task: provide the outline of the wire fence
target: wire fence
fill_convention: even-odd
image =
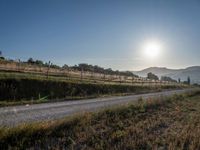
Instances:
[[[150,80],[146,78],[131,76],[113,75],[102,73],[84,71],[84,68],[80,71],[76,70],[72,70],[71,68],[66,69],[60,68],[52,68],[51,66],[47,67],[36,65],[28,64],[17,62],[0,62],[0,70],[3,71],[10,71],[18,73],[29,73],[37,75],[40,75],[48,79],[53,77],[58,79],[67,80],[85,81],[91,82],[94,83],[102,83],[117,84],[136,85],[146,86],[148,85],[152,86],[163,85],[177,85],[180,83],[164,81],[156,80]]]

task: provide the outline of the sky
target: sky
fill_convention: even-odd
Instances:
[[[0,50],[5,58],[26,60],[30,57],[46,61],[50,61],[56,64],[61,65],[65,64],[72,65],[81,63],[85,63],[97,65],[107,68],[112,68],[115,70],[140,70],[149,67],[155,66],[173,68],[184,68],[190,66],[200,65],[200,0],[0,0]],[[145,46],[152,41],[160,46],[159,51],[159,55],[155,57],[151,57],[144,53]]]

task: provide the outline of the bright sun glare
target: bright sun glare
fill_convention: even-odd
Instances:
[[[151,42],[147,42],[144,46],[144,54],[149,58],[154,58],[158,57],[159,53],[160,55],[161,48],[161,44],[159,42],[155,41],[149,41]]]

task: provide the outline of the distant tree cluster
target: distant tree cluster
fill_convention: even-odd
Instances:
[[[75,70],[81,71],[82,70],[92,72],[100,73],[104,74],[105,72],[105,74],[116,75],[131,76],[133,76],[137,77],[136,75],[129,71],[121,71],[115,70],[117,71],[112,70],[111,68],[105,69],[102,67],[96,65],[92,65],[84,63],[81,63],[81,64],[70,67],[71,68]]]
[[[5,60],[5,59],[2,54],[2,51],[0,51],[0,60]]]
[[[51,68],[63,69],[67,69],[81,71],[85,71],[99,73],[112,75],[116,75],[131,76],[138,77],[138,76],[129,71],[121,71],[115,70],[117,71],[112,70],[111,68],[105,69],[102,67],[96,65],[92,65],[84,63],[78,64],[79,65],[70,66],[66,65],[66,64],[61,67],[57,65],[50,63],[44,63],[43,61],[39,60],[34,60],[33,58],[29,58],[25,63],[37,65],[47,67],[50,65]]]
[[[177,81],[171,78],[166,76],[162,76],[161,78],[161,82],[162,81],[174,82],[178,82]]]
[[[157,76],[154,74],[150,72],[150,73],[147,74],[147,78],[153,80],[159,80],[158,76]]]
[[[188,75],[187,81],[182,82],[185,84],[191,85],[189,84],[191,84],[191,80],[189,76]]]
[[[24,62],[26,63],[40,66],[46,67],[50,66],[52,68],[58,68],[58,69],[62,67],[59,66],[49,62],[47,63],[48,62],[44,62],[41,60],[35,60],[32,58],[30,58],[26,61],[28,62]]]
[[[179,77],[178,82],[181,83],[190,85],[191,83],[191,81],[190,76],[188,76],[186,81],[181,82],[181,79]]]

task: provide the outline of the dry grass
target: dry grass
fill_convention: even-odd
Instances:
[[[8,129],[4,128],[0,130],[0,149],[25,149],[29,148],[38,149],[113,149],[158,149],[163,150],[168,149],[172,149],[176,150],[181,149],[200,149],[200,92],[196,92],[188,95],[175,95],[169,98],[155,99],[150,99],[146,102],[140,99],[137,104],[127,105],[101,111],[97,113],[90,113],[83,115],[65,119],[58,121],[39,123],[28,125],[24,125],[16,128]]]

